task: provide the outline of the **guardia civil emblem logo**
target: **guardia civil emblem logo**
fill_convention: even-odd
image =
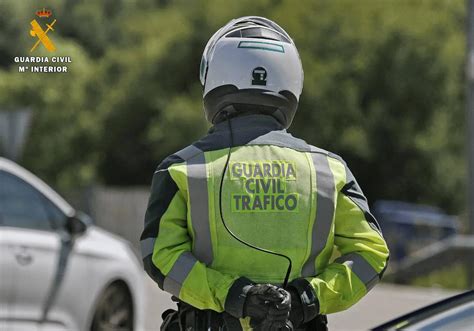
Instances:
[[[41,44],[44,48],[50,52],[55,52],[56,48],[53,42],[49,37],[48,34],[50,31],[54,31],[53,27],[56,22],[56,19],[45,23],[46,29],[44,29],[39,22],[35,18],[30,22],[31,28],[30,33],[31,37],[37,39],[33,46],[30,50],[30,54],[32,52]],[[36,16],[42,19],[49,19],[52,14],[52,10],[48,10],[44,9],[36,11]]]
[[[14,57],[14,61],[18,66],[18,73],[67,73],[69,70],[69,66],[72,62],[71,57],[63,54],[58,54],[56,46],[52,36],[57,27],[55,18],[51,9],[43,8],[35,12],[35,17],[29,22],[29,30],[24,30],[28,40],[31,40],[31,49],[28,45],[29,52],[28,56],[19,55]],[[46,49],[47,53],[54,53],[50,55],[46,57],[41,51]]]

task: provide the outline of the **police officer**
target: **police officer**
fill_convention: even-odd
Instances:
[[[204,109],[207,120],[214,125],[204,138],[166,158],[154,173],[141,244],[145,269],[164,291],[170,292],[178,303],[178,312],[169,311],[165,313],[162,330],[270,330],[326,330],[325,315],[347,309],[363,297],[379,280],[386,267],[389,253],[379,227],[357,182],[344,161],[337,155],[313,146],[287,133],[296,111],[303,84],[303,71],[298,52],[292,39],[279,25],[265,18],[252,16],[233,20],[216,32],[205,47],[200,68],[200,78],[204,88]],[[288,265],[282,255],[292,261],[288,284],[283,284]]]

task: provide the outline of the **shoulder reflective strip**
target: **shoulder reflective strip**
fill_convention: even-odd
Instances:
[[[190,145],[186,147],[175,153],[173,154],[184,160],[187,160],[200,153],[202,153],[202,151],[200,149],[193,145]]]
[[[179,257],[166,277],[165,277],[163,285],[164,290],[178,297],[180,293],[182,285],[196,263],[197,261],[191,252],[183,252]]]
[[[258,137],[249,142],[248,145],[272,145],[280,147],[284,147],[293,149],[299,151],[310,152],[310,146],[303,140],[294,137],[290,134],[285,131],[287,130],[275,130],[277,131],[272,131]]]
[[[153,253],[154,246],[156,238],[152,237],[154,238],[147,238],[141,241],[140,244],[142,258],[144,258]]]
[[[302,268],[302,276],[305,277],[316,276],[316,258],[321,253],[325,246],[328,238],[333,221],[335,204],[335,184],[333,174],[330,168],[326,154],[316,153],[312,153],[312,157],[316,173],[316,187],[317,191],[316,212],[315,220],[313,225],[312,234],[312,244],[310,256]]]
[[[190,202],[190,207],[191,219],[195,237],[194,236],[193,252],[197,259],[208,265],[212,264],[213,254],[210,229],[208,194],[205,154],[202,153],[187,161],[187,168],[188,186]]]
[[[310,146],[310,151],[314,153],[318,153],[328,155],[328,152],[320,148],[310,145],[309,148]]]
[[[356,253],[351,253],[342,256],[336,259],[335,262],[348,266],[357,277],[364,283],[368,291],[375,286],[379,279],[379,275],[369,263],[360,255]]]

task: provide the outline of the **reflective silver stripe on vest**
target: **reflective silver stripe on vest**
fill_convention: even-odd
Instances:
[[[148,238],[141,241],[140,244],[142,258],[144,258],[148,256],[153,253],[154,246],[156,238],[152,237],[153,238]]]
[[[185,252],[181,254],[164,280],[163,285],[164,290],[178,297],[180,293],[182,285],[196,263],[197,261],[191,252]]]
[[[305,277],[316,276],[316,267],[315,265],[317,256],[321,253],[325,246],[328,238],[333,221],[335,204],[335,186],[334,177],[329,165],[329,162],[326,155],[321,153],[312,153],[312,157],[316,173],[316,187],[317,191],[316,210],[316,214],[312,232],[312,245],[310,255],[308,259],[305,263],[302,269],[302,276]]]
[[[379,279],[379,275],[369,263],[360,255],[356,253],[349,253],[338,258],[334,261],[337,263],[343,264],[349,267],[352,271],[365,285],[368,291],[375,286]]]
[[[211,264],[213,259],[213,255],[210,228],[208,196],[207,178],[205,156],[203,152],[200,153],[187,161],[187,171],[191,218],[194,234],[193,253],[196,258],[207,265]]]
[[[202,152],[201,150],[193,145],[190,145],[186,147],[175,153],[175,155],[179,157],[184,160],[187,160],[198,154]]]
[[[379,235],[383,237],[380,227],[376,219],[370,211],[369,207],[368,202],[361,189],[357,181],[352,173],[348,167],[345,167],[346,173],[346,183],[354,182],[352,194],[348,196],[350,200],[358,206],[364,214],[365,217],[372,229],[376,231]]]

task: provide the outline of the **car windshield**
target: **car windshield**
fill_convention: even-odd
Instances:
[[[425,320],[413,324],[403,329],[407,330],[418,330],[422,331],[429,330],[472,330],[472,326],[474,325],[474,302],[470,302],[461,306],[450,309],[444,312],[440,313]]]
[[[474,325],[474,290],[470,290],[419,309],[374,328],[373,331],[386,330],[462,330],[472,330],[472,325]]]

